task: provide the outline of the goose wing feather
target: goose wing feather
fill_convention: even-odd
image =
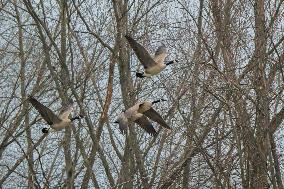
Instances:
[[[139,118],[134,121],[136,123],[141,127],[148,133],[151,135],[156,136],[157,136],[158,133],[156,131],[151,123],[146,116],[143,115],[143,116]]]
[[[144,47],[131,37],[127,35],[125,37],[129,43],[131,47],[134,51],[137,57],[141,63],[143,65],[144,69],[155,66],[157,64],[153,59],[146,49]]]
[[[67,119],[70,114],[73,110],[74,106],[73,107],[73,103],[71,103],[67,105],[62,107],[62,108],[59,114],[59,118],[62,119]]]
[[[54,112],[47,107],[42,104],[33,97],[30,96],[28,99],[29,101],[33,106],[40,114],[45,121],[50,125],[52,125],[52,124],[60,122],[61,120],[58,116],[54,114]]]
[[[119,115],[117,122],[118,120],[119,128],[122,134],[126,134],[127,129],[128,125],[128,120],[125,115],[124,113],[121,113],[120,117]]]
[[[168,125],[160,115],[161,114],[157,113],[151,106],[151,108],[143,113],[146,116],[152,120],[158,123],[162,126],[168,129],[171,129]]]

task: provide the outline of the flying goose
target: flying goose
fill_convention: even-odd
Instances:
[[[136,123],[141,127],[148,133],[151,135],[156,136],[158,134],[151,123],[147,117],[140,113],[133,113],[133,115],[129,117],[126,117],[130,115],[126,114],[124,113],[126,112],[122,112],[119,116],[117,120],[114,122],[119,124],[119,128],[122,134],[125,134],[128,126],[129,121],[132,121]]]
[[[145,101],[140,103],[138,103],[133,106],[120,114],[118,118],[118,119],[114,122],[119,124],[119,128],[120,130],[123,134],[125,133],[128,126],[128,122],[131,121],[136,123],[151,135],[156,136],[157,136],[157,132],[154,128],[152,124],[149,120],[148,118],[158,123],[162,126],[170,130],[172,130],[171,129],[163,119],[152,107],[153,104],[163,101],[165,101],[164,99],[160,99],[152,102]]]
[[[59,131],[70,125],[71,123],[72,122],[77,119],[80,119],[84,116],[80,115],[72,118],[68,118],[69,115],[73,109],[73,102],[71,102],[68,106],[64,107],[63,107],[58,116],[51,110],[47,107],[42,104],[33,97],[31,96],[29,96],[28,100],[38,112],[39,112],[42,117],[53,130],[58,131]],[[49,133],[47,132],[51,129],[49,128],[43,128],[42,131],[44,133]]]
[[[167,50],[165,46],[165,45],[158,47],[153,58],[151,56],[145,48],[130,36],[126,35],[125,37],[141,63],[143,65],[145,72],[143,73],[136,72],[136,77],[142,78],[146,77],[150,77],[159,73],[168,65],[172,64],[176,61],[170,61],[166,63],[165,64],[165,59],[167,55]]]

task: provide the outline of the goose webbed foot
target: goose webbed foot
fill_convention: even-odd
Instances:
[[[43,128],[42,131],[42,133],[48,133],[49,129],[50,128]]]

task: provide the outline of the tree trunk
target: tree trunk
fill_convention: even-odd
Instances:
[[[252,188],[268,188],[268,170],[267,166],[268,148],[268,134],[269,116],[270,118],[269,109],[269,101],[267,92],[269,89],[267,88],[266,81],[265,67],[266,65],[266,46],[267,40],[265,22],[264,0],[260,0],[255,2],[254,6],[255,20],[255,45],[254,62],[255,66],[254,73],[254,83],[256,95],[256,119],[255,123],[256,129],[256,143],[254,149],[257,151],[251,151],[251,165],[252,173],[250,182]]]

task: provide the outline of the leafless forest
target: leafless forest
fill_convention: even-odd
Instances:
[[[132,189],[197,188],[220,188],[283,189],[284,146],[283,137],[284,100],[283,96],[284,84],[283,62],[284,58],[284,0],[140,0],[0,0],[0,7],[0,151],[0,188],[98,188],[102,189],[115,188]],[[155,100],[161,98],[168,100],[155,105],[155,109],[160,112],[172,128],[172,132],[168,132],[157,124],[153,124],[159,132],[157,137],[151,136],[135,124],[131,124],[126,135],[121,134],[118,127],[114,122],[121,111],[130,107],[139,100]],[[168,47],[168,60],[177,58],[178,62],[168,67],[158,75],[150,78],[135,78],[135,71],[142,70],[142,66],[125,39],[124,34],[129,34],[143,45],[153,54],[159,45],[164,44]],[[72,116],[79,113],[85,115],[83,119],[74,121],[72,126],[58,132],[43,134],[40,129],[48,125],[26,99],[31,94],[44,104],[57,112],[70,96],[74,101],[75,107]]]

